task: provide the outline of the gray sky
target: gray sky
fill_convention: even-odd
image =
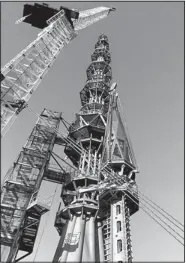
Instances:
[[[107,18],[90,27],[79,32],[79,36],[64,49],[30,100],[28,105],[39,113],[45,108],[63,112],[64,118],[70,122],[74,120],[74,115],[80,108],[79,92],[85,84],[86,78],[86,70],[90,62],[90,58],[99,35],[103,33],[107,35],[109,40],[112,60],[113,81],[118,83],[118,92],[122,101],[135,154],[140,171],[137,181],[140,190],[183,223],[184,211],[183,207],[184,203],[184,125],[183,121],[184,115],[184,3],[176,2],[91,2],[63,2],[62,5],[72,8],[85,9],[101,6],[117,7],[115,11]],[[183,247],[141,210],[131,217],[132,238],[134,261],[183,261]],[[14,22],[22,16],[24,2],[12,3],[2,3],[1,32],[2,45],[1,62],[2,66],[15,56],[33,40],[40,30],[32,27],[25,23],[16,26]],[[21,114],[5,137],[2,142],[2,178],[4,176],[24,145],[36,122],[36,117],[26,109]],[[59,201],[60,187],[58,187],[57,195],[42,239],[35,261],[51,261],[59,238],[57,232],[53,226],[53,220]],[[42,188],[42,198],[54,193],[55,185],[46,184]],[[23,261],[33,261],[34,253]],[[49,4],[54,7],[59,7],[60,3],[54,3]]]

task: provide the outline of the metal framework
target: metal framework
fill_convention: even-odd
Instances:
[[[52,263],[63,262],[125,262],[132,263],[132,247],[130,227],[130,217],[139,210],[138,190],[135,179],[138,169],[125,122],[122,118],[121,110],[118,101],[118,95],[116,91],[117,83],[112,83],[111,55],[110,57],[108,38],[102,34],[98,39],[91,57],[91,63],[87,70],[87,81],[80,93],[80,97],[82,106],[74,122],[67,127],[61,113],[44,109],[19,156],[7,173],[5,177],[1,192],[1,262],[17,262],[32,253],[40,222],[41,216],[50,210],[48,203],[38,202],[38,196],[42,180],[62,184],[61,197],[62,201],[56,214],[54,225],[59,234],[60,238]],[[39,28],[47,27],[38,35],[37,40],[30,45],[4,68],[1,74],[3,100],[3,128],[24,108],[31,95],[64,45],[69,43],[76,35],[76,31],[82,29],[95,22],[107,16],[112,9],[102,7],[79,12],[61,7],[59,12],[53,9],[53,15],[46,13],[49,20],[37,21]],[[64,147],[64,152],[73,165],[70,164],[64,159],[52,151],[56,144]],[[68,135],[57,136],[61,120],[68,130]],[[25,18],[20,19],[32,24],[31,14],[27,14],[31,7],[28,4]],[[57,158],[61,159],[72,168],[71,170],[60,164]],[[50,164],[51,158],[57,163],[58,169]],[[25,251],[24,255],[18,258],[18,251]],[[36,8],[40,8],[40,4],[36,4]],[[180,236],[174,229],[170,228]],[[153,204],[157,205],[149,199]]]
[[[68,172],[58,171],[49,166],[52,151],[55,143],[60,144],[63,142],[57,136],[57,132],[61,118],[61,113],[49,111],[45,109],[41,114],[37,122],[26,143],[14,164],[8,172],[2,185],[1,200],[1,252],[2,250],[1,260],[11,262],[16,260],[16,255],[19,250],[24,251],[28,254],[32,253],[33,248],[41,216],[49,210],[49,207],[43,204],[37,202],[37,197],[42,180],[47,180],[51,182],[56,182],[60,184],[64,183],[69,177]]]
[[[50,68],[64,46],[65,46],[77,36],[79,30],[84,28],[106,17],[113,8],[101,7],[96,8],[83,11],[78,11],[74,12],[78,14],[78,18],[69,18],[69,16],[66,8],[63,8],[59,11],[45,7],[49,13],[47,17],[50,19],[42,22],[47,25],[39,34],[37,38],[13,59],[2,68],[1,73],[1,133],[3,137],[5,134],[15,120],[17,116],[27,105],[28,101]],[[21,21],[25,19],[25,21],[29,20],[32,14],[27,14]],[[35,5],[36,10],[40,10],[43,6],[36,4]],[[32,10],[33,6],[27,5],[27,9]],[[35,16],[32,20],[37,18]],[[51,14],[54,14],[51,18]]]
[[[135,159],[127,135],[125,127],[120,116],[119,109],[117,103],[116,84],[111,85],[112,75],[110,64],[111,60],[109,50],[108,38],[104,35],[101,35],[96,43],[91,65],[87,68],[87,81],[84,87],[80,93],[82,107],[76,116],[76,120],[69,128],[68,140],[73,141],[83,150],[79,153],[75,151],[73,147],[67,144],[65,148],[65,153],[72,162],[78,169],[75,175],[71,176],[71,181],[63,186],[61,196],[64,204],[63,208],[57,212],[55,225],[61,237],[52,262],[132,262],[132,256],[129,217],[138,210],[138,205],[128,198],[127,192],[127,188],[133,181],[133,187],[136,187],[135,178]],[[138,203],[138,198],[134,200]]]

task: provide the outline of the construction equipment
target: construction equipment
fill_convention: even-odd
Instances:
[[[62,7],[58,10],[53,8],[49,8],[48,5],[35,4],[34,6],[27,4],[24,6],[23,18],[18,20],[17,23],[24,22],[29,23],[36,27],[44,29],[39,33],[37,38],[14,58],[2,68],[1,73],[1,136],[4,136],[21,111],[27,106],[28,101],[41,82],[43,78],[47,73],[64,46],[65,46],[69,43],[78,35],[78,31],[106,17],[114,8],[100,7],[79,12]]]
[[[144,204],[145,197],[138,189],[136,182],[136,174],[139,172],[125,122],[123,121],[118,101],[118,95],[116,91],[116,83],[111,84],[112,79],[111,62],[108,39],[106,35],[101,35],[98,39],[91,57],[92,61],[87,70],[87,81],[80,93],[81,102],[82,106],[73,123],[69,125],[67,135],[59,134],[59,125],[62,118],[62,114],[45,109],[39,117],[38,121],[18,158],[5,177],[2,187],[1,209],[2,219],[1,226],[2,261],[11,262],[17,262],[32,253],[39,226],[41,216],[49,211],[49,207],[45,204],[38,203],[38,195],[42,181],[46,180],[52,183],[56,183],[62,185],[61,194],[62,201],[57,212],[54,225],[59,233],[60,239],[52,262],[132,262],[132,248],[130,228],[130,217],[139,210],[139,197],[142,196],[140,202]],[[156,210],[161,214],[172,223],[183,232],[183,225],[159,207],[161,212],[157,210],[157,205],[148,198],[146,203],[156,206]],[[73,23],[73,28],[82,28],[88,23],[84,16],[79,14],[77,21],[72,19],[70,14],[67,20],[69,24]],[[184,237],[167,224],[168,229],[162,227],[183,245],[182,241],[177,238]],[[66,157],[62,157],[53,152],[54,144],[63,146]],[[32,12],[27,10],[24,16],[25,21],[32,24]],[[61,16],[61,11],[46,19],[53,19],[54,26]],[[51,157],[57,162],[58,168],[50,165]],[[58,158],[72,169],[68,169],[60,164],[56,158]],[[158,221],[141,206],[144,211],[159,224],[163,226]],[[18,257],[18,251],[25,251],[25,255]],[[47,32],[48,28],[42,22],[42,26]],[[177,236],[173,235],[169,230],[173,231]],[[87,12],[87,17],[93,13]],[[5,80],[3,74],[0,79]],[[79,20],[79,25],[75,23]],[[65,160],[70,160],[72,164]],[[95,14],[94,19],[97,19]],[[155,215],[153,211],[149,209]]]

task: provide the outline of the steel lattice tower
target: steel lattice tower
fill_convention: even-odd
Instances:
[[[92,61],[86,72],[87,78],[86,84],[80,93],[82,107],[76,117],[75,122],[70,126],[69,131],[68,139],[72,140],[83,150],[79,152],[70,145],[66,145],[65,149],[65,153],[77,168],[77,172],[71,175],[71,181],[63,186],[61,195],[64,205],[63,209],[57,212],[55,225],[61,237],[54,257],[53,262],[131,262],[132,258],[129,217],[138,210],[138,206],[132,202],[125,186],[127,183],[136,187],[135,178],[135,165],[134,156],[127,135],[126,130],[121,118],[117,101],[116,85],[114,83],[111,88],[112,73],[110,64],[111,60],[108,39],[105,35],[101,35],[96,43],[94,52],[91,57]]]

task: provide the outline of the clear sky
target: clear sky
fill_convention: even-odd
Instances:
[[[124,108],[126,118],[135,154],[140,171],[137,181],[140,190],[183,223],[184,211],[184,2],[178,2],[82,2],[52,2],[50,6],[57,7],[61,4],[70,8],[85,9],[101,6],[117,7],[115,11],[107,18],[79,32],[79,36],[63,50],[42,82],[29,101],[29,106],[39,113],[45,108],[63,112],[64,118],[70,122],[74,120],[74,115],[80,108],[79,93],[86,81],[86,70],[90,62],[90,58],[99,35],[103,33],[107,35],[109,40],[112,60],[113,81],[118,83],[117,89]],[[131,217],[132,238],[134,261],[183,261],[183,247],[141,210]],[[35,39],[40,30],[32,27],[28,24],[24,23],[17,25],[13,23],[22,16],[24,2],[3,2],[2,6],[1,23],[1,62],[2,66],[15,56],[33,40]],[[37,119],[32,113],[25,109],[2,141],[2,178],[13,163],[32,130]],[[59,186],[52,210],[35,259],[37,261],[51,261],[59,238],[57,232],[53,226],[54,217],[59,201],[60,188]],[[54,193],[55,185],[46,183],[42,188],[42,197],[47,197]],[[23,261],[33,261],[34,253]]]

